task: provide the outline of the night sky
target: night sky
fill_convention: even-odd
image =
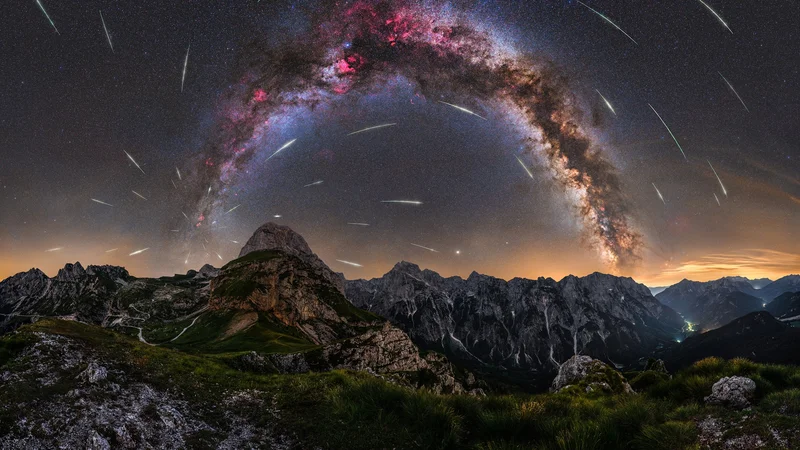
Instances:
[[[729,0],[634,2],[622,0],[568,1],[417,2],[153,1],[41,1],[55,28],[34,0],[3,9],[0,30],[0,279],[36,266],[52,276],[67,262],[123,265],[135,276],[160,276],[230,261],[258,225],[271,220],[299,231],[325,262],[351,279],[379,276],[403,259],[448,275],[468,275],[472,270],[504,278],[613,272],[653,285],[731,275],[780,277],[800,270],[800,3],[794,0],[746,2]],[[388,203],[384,200],[412,200],[422,204]]]

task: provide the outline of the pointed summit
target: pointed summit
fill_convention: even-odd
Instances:
[[[309,256],[314,256],[314,254],[305,240],[302,236],[286,226],[279,225],[272,222],[268,222],[257,229],[241,250],[238,257],[240,258],[250,253],[255,251],[278,250],[304,259]]]

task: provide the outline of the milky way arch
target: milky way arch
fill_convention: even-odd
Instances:
[[[489,104],[519,118],[526,138],[527,151],[545,161],[556,183],[574,203],[589,243],[613,266],[627,266],[638,259],[641,237],[632,227],[617,171],[580,127],[581,114],[563,76],[550,66],[507,50],[488,34],[480,31],[467,20],[446,18],[439,9],[409,3],[384,1],[374,2],[361,1],[344,5],[335,4],[312,16],[309,35],[275,45],[259,39],[247,45],[240,61],[239,79],[227,95],[217,130],[205,146],[194,179],[198,184],[195,197],[200,223],[216,212],[220,196],[208,193],[203,187],[208,186],[216,193],[223,193],[234,183],[237,172],[264,149],[255,144],[272,128],[271,119],[295,107],[314,107],[349,93],[366,93],[392,77],[401,76],[412,82],[420,96],[437,99],[444,92],[451,96]]]

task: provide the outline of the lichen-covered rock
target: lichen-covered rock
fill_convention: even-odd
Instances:
[[[644,371],[652,371],[666,374],[670,374],[669,373],[666,368],[666,366],[663,360],[650,358],[647,362],[645,366]]]
[[[591,392],[599,389],[605,391],[617,393],[633,393],[633,390],[621,374],[604,363],[584,355],[575,355],[560,366],[559,371],[552,384],[551,390],[556,392],[575,385],[579,386],[586,392]]]
[[[704,399],[706,403],[714,405],[722,405],[740,409],[748,407],[754,395],[756,388],[755,382],[750,378],[738,376],[723,377],[712,386],[712,393]]]

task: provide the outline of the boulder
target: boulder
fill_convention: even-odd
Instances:
[[[730,377],[723,377],[712,386],[712,393],[704,399],[707,404],[729,406],[734,408],[741,409],[748,407],[755,393],[756,385],[752,379],[746,377],[736,376]]]
[[[635,393],[621,374],[604,363],[585,355],[575,355],[560,366],[558,374],[552,384],[551,390],[556,392],[577,384],[585,392],[591,392],[596,390],[609,391],[615,393]]]

